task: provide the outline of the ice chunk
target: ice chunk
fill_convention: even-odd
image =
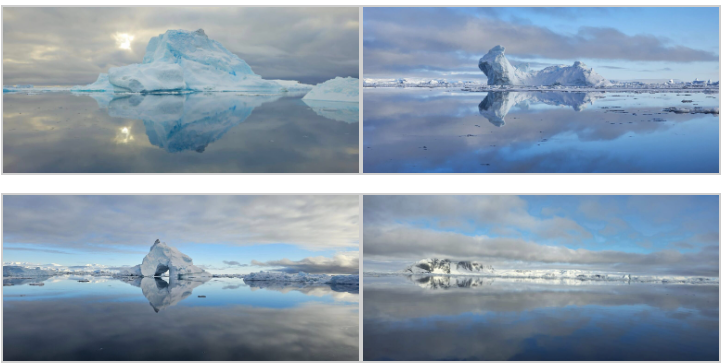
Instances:
[[[506,59],[504,47],[498,45],[490,50],[488,53],[479,60],[478,65],[479,69],[488,77],[488,85],[506,85],[551,86],[555,85],[566,86],[581,86],[602,87],[609,86],[612,84],[581,62],[577,61],[571,66],[553,66],[545,68],[540,71],[529,71],[529,65],[524,65],[520,67],[515,67]]]
[[[110,83],[108,78],[108,74],[104,73],[99,74],[97,79],[94,83],[83,86],[75,86],[70,88],[71,92],[113,92],[115,87]]]
[[[327,101],[350,102],[359,102],[359,81],[357,78],[349,77],[344,78],[340,77],[335,78],[314,86],[303,98],[305,100],[318,100]]]
[[[169,246],[157,239],[151,248],[149,253],[145,256],[142,263],[129,269],[123,271],[118,275],[146,276],[145,277],[161,276],[167,272],[171,278],[191,278],[195,276],[202,277],[210,277],[210,274],[199,267],[193,265],[192,259],[188,256],[182,253],[173,247]]]
[[[108,75],[109,81],[117,91],[140,93],[166,92],[186,90],[197,91],[233,91],[272,94],[282,92],[282,86],[277,82],[263,79],[252,71],[251,66],[217,42],[208,38],[203,30],[194,31],[178,30],[169,30],[149,41],[142,63],[109,69]]]

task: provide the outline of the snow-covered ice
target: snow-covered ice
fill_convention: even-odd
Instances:
[[[669,276],[647,275],[635,275],[623,272],[619,273],[612,273],[572,269],[568,270],[561,269],[529,270],[515,269],[501,270],[475,261],[454,261],[447,259],[430,258],[418,261],[398,273],[405,274],[443,275],[470,276],[483,276],[493,278],[538,279],[570,279],[584,281],[641,283],[674,283],[697,284],[719,284],[719,279],[714,277],[694,276]]]
[[[337,101],[338,102],[359,102],[359,79],[351,77],[336,77],[336,78],[326,81],[313,87],[302,99],[306,100]]]
[[[479,60],[478,65],[479,69],[488,77],[488,85],[541,85],[548,86],[552,85],[571,86],[580,86],[603,87],[611,85],[608,81],[581,62],[577,61],[571,66],[551,66],[538,71],[529,71],[529,65],[516,67],[509,62],[505,55],[505,48],[498,45],[490,50],[488,53]]]
[[[51,270],[42,269],[38,267],[34,268],[28,268],[20,266],[3,266],[3,277],[29,277],[50,276],[55,274],[55,272]]]
[[[181,278],[210,277],[211,275],[199,267],[193,265],[192,259],[188,256],[182,253],[177,249],[166,244],[157,239],[151,248],[149,253],[145,256],[142,263],[118,273],[122,276],[143,276],[147,277],[160,276],[167,272],[171,278]]]
[[[316,274],[312,274],[301,272],[296,273],[272,272],[262,271],[260,272],[251,273],[243,277],[244,281],[264,281],[287,282],[300,282],[310,284],[316,283],[321,284],[358,285],[359,281],[359,275],[338,275]]]

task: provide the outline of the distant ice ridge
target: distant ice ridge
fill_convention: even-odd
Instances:
[[[286,282],[300,282],[312,284],[316,283],[320,284],[359,285],[359,275],[335,275],[333,276],[325,274],[311,274],[300,272],[295,274],[279,272],[262,272],[251,273],[243,277],[244,281],[263,281]]]
[[[142,263],[120,272],[118,276],[142,276],[146,277],[161,276],[167,272],[171,278],[211,277],[211,275],[199,267],[193,265],[192,259],[188,256],[182,253],[176,248],[169,246],[157,239],[150,249],[150,251],[144,258]]]
[[[18,266],[3,266],[3,277],[32,277],[47,276],[51,276],[56,274],[56,272],[51,270],[45,270],[38,267],[34,268],[29,268]]]
[[[418,261],[399,272],[405,274],[449,275],[468,276],[482,276],[500,278],[535,279],[574,279],[582,281],[618,281],[636,283],[677,283],[700,284],[718,284],[720,279],[713,277],[689,276],[633,276],[632,274],[595,272],[580,270],[564,270],[560,269],[538,270],[500,270],[478,262],[470,261],[452,261],[448,259],[431,258]]]
[[[335,78],[324,82],[313,87],[303,98],[303,100],[335,101],[338,102],[350,102],[359,103],[359,79],[351,77],[337,77]]]
[[[488,85],[540,85],[549,86],[553,85],[570,86],[581,86],[602,87],[609,86],[612,84],[581,62],[577,61],[571,66],[553,66],[545,68],[540,71],[528,71],[529,65],[520,67],[516,67],[507,60],[505,54],[505,48],[498,45],[490,50],[488,53],[479,60],[478,65],[479,69],[488,77]]]

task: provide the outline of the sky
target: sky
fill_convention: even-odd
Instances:
[[[134,266],[141,262],[157,238],[194,259],[194,263],[212,273],[243,273],[274,270],[315,273],[358,273],[359,259],[359,196],[135,196],[11,196],[3,196],[3,265],[14,261],[33,266],[56,264],[67,266],[98,264],[110,267]]]
[[[149,39],[172,29],[196,30],[202,28],[209,38],[219,42],[230,51],[246,61],[256,73],[267,79],[299,80],[303,83],[316,84],[338,76],[359,77],[359,8],[285,8],[185,7],[159,8],[149,7],[97,8],[68,7],[64,8],[5,8],[3,12],[3,84],[66,85],[88,84],[95,81],[99,73],[106,73],[109,68],[142,62]]]
[[[578,269],[611,273],[616,272],[646,275],[719,276],[719,196],[528,196],[498,195],[494,196],[365,196],[363,205],[364,271],[395,272],[423,258],[447,258],[457,261],[475,261],[501,269]]]
[[[696,8],[595,8],[589,7],[561,8],[364,8],[364,78],[391,78],[414,77],[485,81],[487,77],[477,68],[478,60],[496,45],[505,46],[507,58],[514,64],[529,63],[532,71],[559,64],[571,65],[578,59],[609,80],[655,80],[676,79],[690,81],[696,78],[719,80],[719,11],[718,7]]]

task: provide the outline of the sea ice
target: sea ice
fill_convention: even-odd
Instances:
[[[349,77],[337,77],[335,78],[324,82],[313,87],[302,99],[307,100],[336,101],[339,102],[359,102],[359,81],[357,78]]]

